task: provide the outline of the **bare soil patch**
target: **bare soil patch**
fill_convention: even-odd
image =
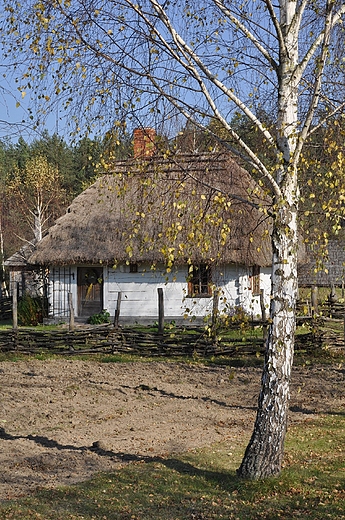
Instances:
[[[251,368],[210,367],[180,363],[151,362],[147,363],[109,364],[68,360],[29,360],[18,362],[0,362],[1,407],[0,412],[0,500],[8,499],[27,494],[38,488],[76,483],[87,479],[101,471],[111,471],[128,462],[158,456],[165,456],[227,440],[230,448],[251,435],[260,385],[261,369]],[[290,422],[310,420],[317,414],[344,411],[345,397],[345,370],[341,366],[315,367],[295,367],[293,375]]]

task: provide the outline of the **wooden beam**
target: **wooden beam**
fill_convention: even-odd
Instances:
[[[159,312],[158,321],[158,334],[164,335],[163,334],[164,330],[164,298],[163,291],[162,287],[157,289],[158,293],[158,308]]]

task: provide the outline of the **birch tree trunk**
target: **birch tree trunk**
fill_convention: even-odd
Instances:
[[[7,297],[9,296],[8,291],[6,286],[5,275],[5,267],[4,260],[5,262],[4,253],[4,248],[3,233],[2,229],[1,216],[0,219],[0,246],[1,266],[1,277],[0,284],[1,282],[0,291],[0,296]]]
[[[278,75],[279,88],[278,95],[278,116],[277,141],[279,152],[277,159],[277,183],[281,191],[281,198],[274,200],[274,216],[272,238],[272,269],[270,323],[267,339],[264,365],[256,419],[251,439],[247,447],[238,475],[245,478],[257,479],[279,474],[283,458],[289,399],[289,391],[294,349],[295,323],[295,311],[298,287],[297,274],[297,261],[298,241],[297,216],[299,195],[297,180],[297,171],[294,154],[296,149],[298,92],[297,85],[296,68],[298,61],[298,25],[293,23],[296,7],[296,1],[280,1],[281,13],[280,27],[282,31],[280,45],[280,69]]]
[[[283,457],[285,436],[287,424],[290,379],[293,360],[295,324],[295,304],[297,296],[297,250],[296,211],[286,206],[280,209],[281,218],[275,222],[272,241],[273,247],[272,296],[270,311],[270,324],[266,346],[265,359],[257,415],[252,436],[238,472],[240,477],[256,479],[279,474]]]

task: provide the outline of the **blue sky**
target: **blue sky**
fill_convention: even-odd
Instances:
[[[11,67],[5,64],[5,60],[3,60],[0,51],[0,62],[1,60],[0,71],[1,76],[0,85],[0,139],[9,139],[16,143],[21,135],[27,141],[40,137],[41,132],[46,128],[51,135],[55,132],[63,134],[64,128],[56,113],[49,115],[44,122],[43,126],[34,130],[34,123],[30,118],[28,110],[30,103],[30,91],[23,99],[18,89],[18,84],[16,84]]]

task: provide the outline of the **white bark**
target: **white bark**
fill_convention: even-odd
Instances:
[[[287,421],[290,381],[294,349],[295,321],[295,311],[297,296],[297,263],[298,241],[297,216],[299,194],[298,190],[296,166],[293,162],[298,132],[298,86],[295,72],[298,64],[298,25],[292,25],[296,11],[296,1],[280,1],[281,15],[280,70],[278,74],[278,108],[277,141],[279,153],[277,159],[277,182],[281,190],[281,197],[274,200],[274,224],[272,238],[273,255],[272,260],[272,280],[270,318],[270,326],[267,339],[265,360],[256,421],[252,437],[238,472],[241,477],[260,478],[280,473]]]
[[[38,242],[42,239],[42,231],[43,225],[42,220],[42,216],[41,212],[39,208],[37,208],[36,212],[34,215],[34,233],[35,241]]]
[[[4,247],[3,236],[1,218],[0,219],[0,245],[1,265],[1,281],[0,296],[8,297],[9,296],[5,280],[5,268],[4,259],[5,261],[4,254]]]

